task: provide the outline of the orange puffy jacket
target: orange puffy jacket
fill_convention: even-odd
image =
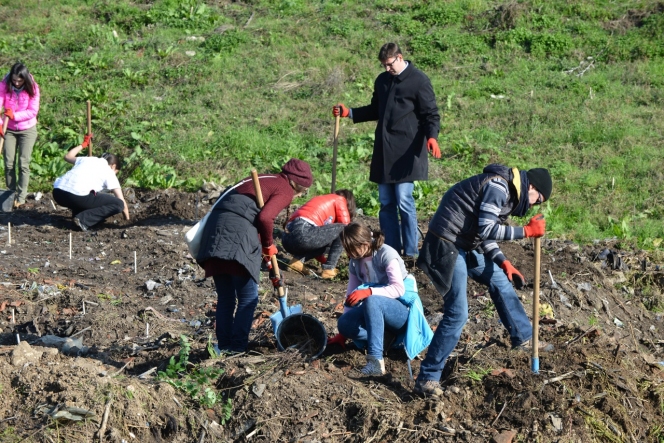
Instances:
[[[290,222],[299,217],[304,218],[318,226],[322,226],[326,224],[337,223],[347,224],[350,223],[350,217],[347,206],[347,202],[345,198],[336,194],[327,194],[314,197],[294,212],[289,221]]]

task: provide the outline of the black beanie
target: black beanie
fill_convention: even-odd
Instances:
[[[535,168],[527,171],[527,176],[529,183],[535,187],[542,195],[545,201],[549,200],[552,190],[552,180],[548,170],[544,168]]]

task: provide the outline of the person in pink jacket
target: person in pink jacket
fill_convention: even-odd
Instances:
[[[8,118],[7,131],[3,134],[0,126],[0,136],[5,137],[4,150],[5,178],[8,189],[16,192],[14,207],[16,208],[25,203],[28,190],[31,154],[37,137],[37,115],[39,110],[40,96],[39,87],[23,63],[15,63],[0,85],[0,105],[3,109],[2,120],[3,124]],[[18,168],[18,181],[16,174]]]

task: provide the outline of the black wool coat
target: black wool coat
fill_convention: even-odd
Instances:
[[[426,145],[428,138],[437,138],[440,126],[440,118],[432,85],[429,79],[424,73],[413,66],[412,62],[408,62],[408,66],[396,77],[387,72],[381,73],[375,81],[372,99],[369,105],[352,110],[354,123],[370,121],[378,121],[370,170],[370,181],[381,184],[409,182],[428,179],[428,155]]]

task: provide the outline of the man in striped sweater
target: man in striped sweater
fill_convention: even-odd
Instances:
[[[532,335],[532,327],[524,309],[511,283],[519,288],[524,285],[525,279],[500,250],[497,241],[544,236],[546,224],[542,214],[537,214],[524,228],[504,225],[510,215],[523,217],[532,206],[548,200],[552,190],[552,180],[547,169],[539,168],[523,171],[492,163],[482,173],[459,182],[445,193],[429,226],[417,263],[444,298],[443,317],[436,330],[416,382],[415,391],[425,395],[432,395],[439,391],[439,383],[446,360],[456,346],[468,317],[468,306],[466,290],[468,277],[488,286],[490,295],[502,323],[508,330],[513,348],[528,349]],[[552,346],[540,341],[540,350],[551,350]]]

